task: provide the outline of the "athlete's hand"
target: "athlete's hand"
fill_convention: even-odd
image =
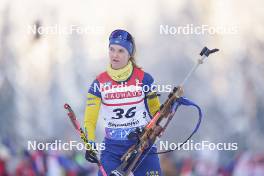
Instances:
[[[98,160],[95,154],[96,153],[91,153],[90,151],[86,150],[85,157],[86,160],[92,163],[98,163]]]
[[[96,144],[95,146],[95,142],[91,141],[89,141],[90,147],[92,147],[90,150],[86,149],[85,158],[86,160],[92,163],[98,163],[98,160],[96,154],[96,150],[92,149],[95,148]]]

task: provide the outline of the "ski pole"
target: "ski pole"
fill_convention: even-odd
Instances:
[[[65,109],[69,111],[68,112],[67,114],[71,121],[74,127],[77,131],[79,134],[85,145],[86,146],[88,146],[88,151],[92,153],[93,153],[96,158],[98,167],[99,167],[99,169],[103,176],[107,176],[106,172],[102,165],[100,161],[96,156],[96,154],[94,150],[92,150],[92,147],[90,143],[89,145],[88,139],[87,139],[85,134],[83,130],[78,121],[74,112],[70,106],[70,105],[66,103],[64,106]]]
[[[211,50],[209,49],[205,46],[200,53],[201,58],[199,59],[198,60],[198,61],[192,68],[182,82],[179,86],[174,88],[172,93],[169,95],[169,99],[160,107],[164,107],[164,104],[170,104],[173,99],[181,97],[183,93],[183,89],[182,89],[184,85],[199,66],[199,65],[203,63],[206,57],[207,57],[211,54],[216,52],[220,50],[218,49],[213,49]],[[158,111],[153,117],[152,119],[146,127],[148,129],[152,128],[155,125],[162,114],[161,111]]]
[[[218,49],[213,49],[211,50],[209,49],[205,46],[200,53],[201,58],[197,60],[199,61],[194,65],[185,78],[180,85],[180,87],[183,87],[184,85],[190,77],[196,70],[199,66],[199,65],[203,64],[204,60],[211,54],[216,52],[220,50]]]

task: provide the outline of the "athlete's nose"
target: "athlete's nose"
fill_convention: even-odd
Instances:
[[[118,58],[118,53],[114,51],[113,53],[113,57],[116,58]]]

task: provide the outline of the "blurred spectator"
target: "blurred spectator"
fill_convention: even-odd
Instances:
[[[164,175],[169,176],[175,176],[175,172],[176,174],[177,172],[174,162],[170,156],[172,155],[166,154],[162,154],[164,155],[160,155],[160,161],[162,169]]]
[[[22,159],[18,165],[17,166],[15,174],[17,176],[34,176],[36,175],[33,168],[33,162],[29,152],[25,150],[23,153],[23,155]]]
[[[6,165],[8,161],[9,157],[8,151],[5,146],[0,144],[0,176],[8,176],[8,174],[7,170]]]
[[[6,161],[5,160],[0,158],[0,175],[3,176],[8,176],[6,168]]]

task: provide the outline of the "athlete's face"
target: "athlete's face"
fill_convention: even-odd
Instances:
[[[129,60],[130,56],[127,50],[123,47],[119,45],[117,45],[113,44],[109,46],[109,55],[111,67],[114,69],[120,69],[126,66]]]

